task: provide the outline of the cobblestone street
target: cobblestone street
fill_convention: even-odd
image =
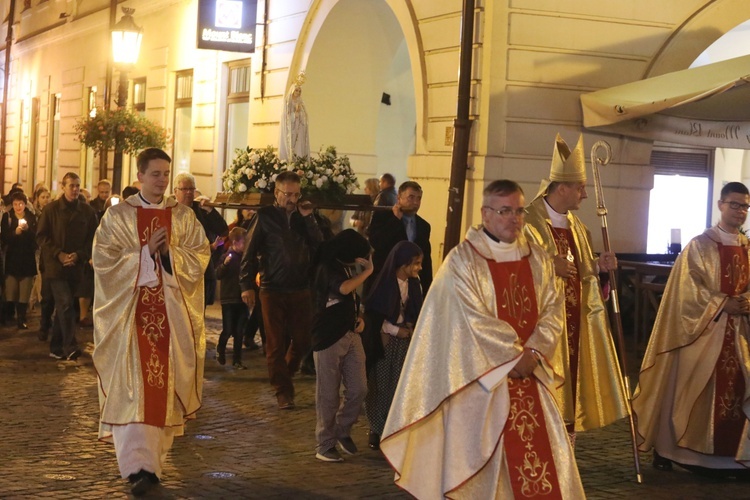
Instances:
[[[292,411],[279,411],[267,383],[265,363],[260,350],[244,352],[245,372],[217,365],[213,355],[220,325],[218,306],[208,310],[208,344],[203,405],[196,421],[191,422],[184,437],[176,439],[160,487],[156,488],[151,498],[409,498],[393,484],[393,473],[381,455],[366,448],[366,422],[362,417],[352,435],[362,452],[342,463],[324,463],[314,459],[314,377],[297,377],[297,408]],[[0,328],[0,393],[3,397],[2,430],[0,437],[0,499],[29,498],[127,498],[129,490],[125,481],[119,478],[113,446],[97,442],[98,410],[95,374],[90,356],[92,348],[92,329],[81,329],[78,338],[85,350],[78,362],[58,362],[48,358],[48,344],[36,340],[37,317],[32,316],[30,330],[22,333],[11,327]],[[606,429],[579,434],[576,455],[588,498],[693,499],[750,498],[750,483],[722,482],[701,478],[684,471],[658,472],[651,467],[650,456],[641,455],[645,484],[635,484],[627,423],[622,421]]]

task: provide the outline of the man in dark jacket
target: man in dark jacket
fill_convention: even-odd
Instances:
[[[247,243],[241,264],[240,281],[243,301],[252,309],[255,305],[256,274],[260,271],[260,290],[259,294],[266,335],[266,352],[270,381],[275,390],[279,409],[290,409],[294,407],[294,389],[292,377],[299,367],[302,357],[309,351],[312,314],[312,303],[309,280],[311,259],[322,239],[321,231],[312,213],[311,205],[303,203],[298,205],[301,195],[300,177],[295,173],[287,171],[278,175],[275,186],[276,205],[259,209],[248,232]]]
[[[396,180],[394,176],[389,173],[384,173],[379,180],[379,186],[380,190],[373,204],[377,206],[394,206],[397,202],[397,194],[395,186]]]
[[[76,173],[68,172],[62,179],[62,196],[45,207],[40,219],[37,232],[37,242],[41,249],[43,276],[43,281],[48,281],[54,300],[56,311],[50,346],[50,356],[59,359],[75,360],[81,353],[76,342],[76,316],[73,297],[80,283],[83,267],[90,259],[93,239],[97,226],[96,214],[93,208],[86,203],[79,200],[80,178]]]
[[[397,203],[393,207],[393,211],[379,211],[374,213],[368,232],[368,238],[374,250],[373,258],[374,268],[373,277],[367,282],[368,286],[379,273],[390,252],[397,243],[404,240],[408,240],[418,245],[423,253],[422,269],[419,273],[423,294],[426,295],[432,281],[432,269],[430,235],[431,225],[417,214],[421,205],[422,189],[418,183],[411,181],[406,181],[399,186]]]
[[[195,179],[191,174],[183,172],[177,175],[174,180],[174,189],[176,201],[186,206],[191,207],[198,220],[201,224],[214,250],[213,246],[217,239],[226,235],[228,231],[228,225],[219,212],[212,207],[206,206],[203,202],[195,201],[196,184]],[[217,281],[214,261],[212,257],[204,275],[205,305],[211,305],[214,301]]]

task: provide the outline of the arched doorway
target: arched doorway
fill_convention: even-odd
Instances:
[[[386,2],[373,2],[369,0],[340,0],[336,2],[321,2],[321,9],[310,9],[317,16],[325,16],[315,33],[308,33],[309,40],[300,45],[305,52],[299,67],[307,72],[303,95],[310,123],[310,145],[313,153],[323,146],[335,145],[340,154],[348,154],[361,181],[369,177],[376,177],[385,172],[393,173],[399,182],[406,180],[408,157],[415,153],[417,118],[417,100],[410,53],[406,38],[396,15]],[[389,95],[390,105],[383,102],[384,93]],[[294,68],[290,73],[290,80],[297,74]]]
[[[722,188],[727,182],[740,181],[747,184],[750,179],[750,151],[724,148],[705,148],[673,147],[669,144],[655,143],[651,158],[656,170],[649,204],[648,253],[662,253],[674,236],[674,230],[680,230],[678,238],[682,245],[705,230],[702,221],[712,226],[718,219],[718,210],[716,204]],[[688,66],[692,68],[750,54],[750,12],[732,11],[733,19],[727,19],[727,12],[706,10],[699,18],[702,24],[700,32],[712,34],[703,50],[694,55]],[[671,148],[682,158],[677,166],[666,165],[666,171],[660,171],[654,160],[655,156],[667,154]],[[672,40],[668,49],[661,55],[672,54],[674,46],[689,42],[687,37],[679,35]],[[697,169],[685,168],[686,163],[691,163],[706,157],[706,169]],[[709,29],[711,21],[722,27],[730,26],[723,34],[715,29]],[[658,59],[654,65],[664,67],[667,63]],[[684,208],[678,211],[670,209],[676,203]],[[689,32],[695,31],[696,26],[690,26]],[[681,174],[676,176],[672,169]]]

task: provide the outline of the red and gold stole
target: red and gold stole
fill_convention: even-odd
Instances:
[[[170,333],[163,287],[161,260],[155,258],[158,283],[155,287],[139,286],[136,307],[136,327],[144,391],[144,424],[160,427],[165,427],[167,411]],[[141,247],[147,244],[153,232],[162,227],[166,227],[169,238],[171,231],[171,207],[163,210],[137,207],[138,233]]]
[[[715,366],[714,429],[714,456],[735,456],[740,442],[746,417],[742,409],[742,404],[745,392],[745,380],[738,358],[735,342],[737,317],[729,315],[723,339],[722,348]],[[734,297],[744,292],[748,285],[748,263],[747,248],[739,246],[726,246],[719,244],[721,272],[721,292]]]
[[[504,431],[504,445],[509,473],[515,498],[542,497],[554,499],[562,498],[557,474],[539,394],[538,381],[532,376],[524,379],[509,378],[510,413]],[[538,311],[532,273],[528,256],[518,261],[502,262],[488,261],[496,293],[498,318],[509,323],[516,331],[521,341],[525,343],[535,328],[538,318]]]
[[[580,275],[576,274],[565,281],[565,311],[570,373],[570,389],[572,393],[572,400],[575,407],[579,358],[581,311],[581,292]],[[578,264],[579,257],[571,229],[552,227],[556,247],[560,255],[566,256],[570,253],[574,258],[574,263]]]

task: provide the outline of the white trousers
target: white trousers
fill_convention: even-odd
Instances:
[[[139,423],[132,423],[125,425],[116,425],[112,427],[112,435],[119,467],[122,478],[127,478],[131,474],[144,470],[155,474],[161,478],[162,466],[172,445],[174,437],[174,429],[169,427],[162,428]]]

